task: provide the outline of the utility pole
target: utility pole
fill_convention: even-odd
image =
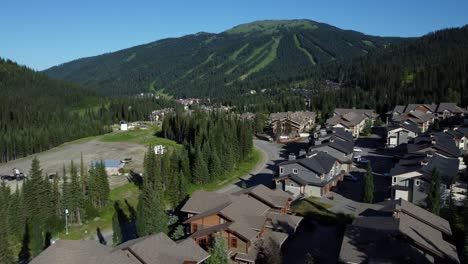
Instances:
[[[68,209],[65,209],[66,221],[66,226],[65,224],[66,230],[66,235],[68,235],[68,213],[69,213]]]

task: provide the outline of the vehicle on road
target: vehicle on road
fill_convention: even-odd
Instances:
[[[370,161],[365,158],[360,158],[358,162],[361,164],[368,164],[369,162]]]
[[[355,176],[351,174],[348,173],[344,175],[344,180],[356,182],[358,181],[358,178]]]
[[[362,149],[361,149],[357,147],[353,147],[353,152],[362,152]]]

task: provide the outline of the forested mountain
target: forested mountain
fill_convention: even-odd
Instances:
[[[353,31],[340,29],[329,25],[308,20],[269,20],[240,25],[219,34],[199,33],[178,38],[169,38],[119,51],[98,56],[80,59],[50,68],[44,72],[53,77],[75,82],[95,89],[105,95],[119,95],[162,90],[167,93],[178,96],[236,96],[252,89],[259,90],[291,82],[309,76],[320,65],[338,60],[356,57],[401,42],[402,38],[385,38],[366,35]]]
[[[173,103],[151,98],[115,98],[111,100],[99,97],[93,92],[67,82],[54,80],[45,75],[20,66],[11,61],[0,59],[0,89],[1,93],[0,100],[0,163],[49,149],[62,143],[81,138],[101,134],[110,130],[105,126],[120,120],[146,120],[150,111],[156,109],[173,105]]]
[[[376,108],[382,113],[392,108],[396,104],[443,102],[455,102],[464,107],[468,107],[468,26],[443,30],[426,35],[416,40],[399,45],[394,45],[384,50],[371,52],[366,56],[360,57],[323,67],[322,78],[334,80],[340,83],[343,88],[333,94],[335,102],[338,106],[348,106]]]

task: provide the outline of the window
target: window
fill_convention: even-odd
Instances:
[[[293,169],[293,174],[298,174],[298,169]]]
[[[196,224],[192,224],[192,233],[199,231],[198,230],[198,225]]]
[[[393,183],[396,183],[397,182],[397,178],[395,177],[393,177]]]
[[[283,174],[284,172],[284,168],[282,167],[280,167],[280,174]]]
[[[290,186],[294,187],[294,183],[290,183]]]
[[[418,180],[416,180],[415,183],[416,186],[419,186],[420,185],[420,181]]]
[[[231,248],[237,248],[237,238],[233,237],[232,239],[231,237]]]

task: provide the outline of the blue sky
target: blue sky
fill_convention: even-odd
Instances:
[[[41,70],[65,62],[82,57],[97,55],[168,37],[176,37],[201,31],[210,32],[220,32],[242,23],[267,19],[297,19],[304,18],[326,23],[345,29],[352,29],[368,34],[386,36],[419,36],[438,29],[468,24],[468,0],[362,0],[358,1],[344,0],[319,1],[313,0],[191,0],[183,1],[175,0],[159,1],[125,0],[1,0],[0,5],[0,56],[11,59],[34,69]]]

